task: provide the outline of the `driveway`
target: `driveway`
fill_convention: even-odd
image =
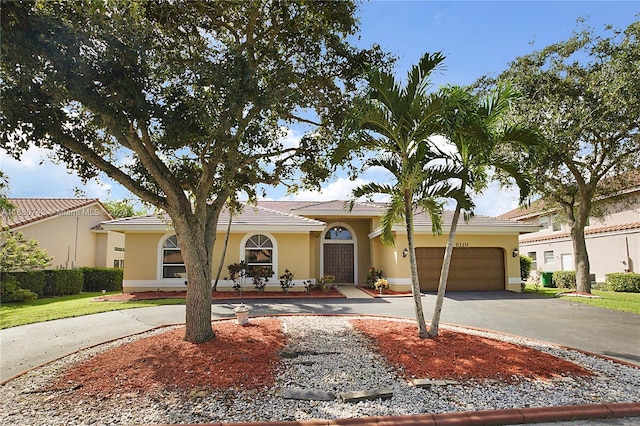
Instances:
[[[569,300],[542,298],[535,295],[504,292],[464,292],[449,294],[445,299],[441,322],[494,330],[555,343],[615,358],[640,365],[640,315],[609,310],[580,304]],[[166,324],[184,323],[185,307],[177,305],[132,309],[16,327],[0,331],[0,382],[23,371],[85,347]],[[362,298],[298,300],[289,299],[248,301],[254,315],[301,313],[347,314],[373,314],[414,318],[413,298],[371,299],[363,294]],[[232,310],[237,302],[225,302],[212,305],[212,319],[234,317]],[[425,316],[429,321],[435,302],[435,295],[429,294],[422,297]]]

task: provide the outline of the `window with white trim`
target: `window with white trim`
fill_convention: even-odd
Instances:
[[[552,251],[544,251],[544,260],[545,264],[553,264],[554,262],[554,252]]]
[[[550,220],[548,216],[540,216],[539,219],[539,225],[541,226],[541,230],[549,229],[550,225]]]
[[[261,234],[256,234],[249,238],[245,244],[244,259],[247,265],[247,276],[253,276],[257,271],[261,277],[262,276],[271,277],[273,274],[273,254],[274,245],[270,238]]]
[[[162,278],[179,278],[184,277],[186,273],[186,269],[179,245],[176,234],[164,241],[162,252]]]
[[[537,271],[537,252],[528,252],[527,255],[531,260],[532,258],[531,267],[530,271]]]

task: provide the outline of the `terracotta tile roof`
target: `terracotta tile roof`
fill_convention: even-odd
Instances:
[[[630,223],[611,225],[585,229],[585,235],[594,235],[627,230],[640,229],[640,222],[630,222]],[[546,241],[571,237],[569,232],[555,232],[551,233],[527,238],[520,239],[520,243],[526,243]]]
[[[110,217],[110,215],[97,198],[89,199],[67,198],[9,198],[9,201],[16,207],[11,216],[0,216],[0,222],[3,227],[7,226],[11,229],[19,227],[58,215],[73,211],[99,202],[101,209]]]
[[[537,227],[537,225],[526,223],[480,215],[475,215],[468,221],[464,221],[463,217],[461,216],[458,223],[458,228],[463,229],[466,227],[489,227],[512,228],[514,229],[535,226],[533,227]],[[414,217],[414,226],[432,227],[431,219],[428,213],[424,212],[417,212]],[[451,226],[453,219],[454,211],[446,210],[443,216],[443,228],[447,228]],[[531,230],[527,230],[526,232],[531,232]]]

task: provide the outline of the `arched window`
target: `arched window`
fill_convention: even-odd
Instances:
[[[351,232],[347,229],[341,226],[335,226],[328,230],[325,234],[325,240],[352,240],[353,238]]]
[[[186,270],[184,262],[176,235],[173,235],[165,240],[162,251],[162,262],[163,278],[179,278],[184,277]]]
[[[255,273],[259,273],[262,276],[271,277],[273,274],[273,253],[274,245],[270,238],[261,234],[257,234],[248,239],[245,245],[245,261],[247,265],[247,274],[253,277]]]

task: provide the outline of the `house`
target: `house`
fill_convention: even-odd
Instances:
[[[114,219],[98,199],[21,198],[8,198],[15,208],[11,215],[0,217],[0,226],[14,232],[21,232],[27,240],[34,239],[38,241],[40,247],[46,249],[52,258],[51,267],[67,269],[79,267],[124,267],[124,234],[102,229],[99,223]]]
[[[592,281],[605,282],[605,274],[617,272],[638,272],[640,268],[640,186],[635,186],[616,196],[615,200],[606,204],[606,211],[602,218],[590,218],[585,230],[585,236],[590,265]],[[547,208],[541,201],[533,202],[528,208],[518,208],[498,216],[499,219],[511,220],[520,223],[529,223],[539,225],[537,232],[520,236],[519,246],[521,253],[533,259],[531,271],[534,278],[539,272],[550,272],[562,270],[574,270],[574,251],[568,225],[562,222],[556,210]]]
[[[380,219],[386,206],[381,203],[356,203],[349,212],[344,201],[314,202],[304,201],[261,201],[256,205],[245,205],[243,211],[233,218],[223,270],[219,287],[230,287],[232,282],[224,278],[229,264],[245,261],[249,267],[263,267],[273,271],[266,290],[280,291],[278,278],[287,269],[294,273],[295,290],[301,290],[303,281],[316,279],[326,274],[334,275],[338,284],[357,285],[365,282],[368,270],[373,267],[381,270],[394,290],[409,290],[411,280],[405,227],[395,226],[395,247],[384,246],[380,240]],[[479,216],[466,223],[460,223],[456,237],[448,290],[505,290],[520,291],[518,236],[522,233],[536,231],[538,226]],[[125,254],[124,292],[156,290],[184,290],[186,273],[178,241],[168,219],[154,216],[110,220],[101,224],[102,229],[124,233],[127,250]],[[448,212],[444,219],[443,235],[433,236],[429,214],[419,212],[415,217],[415,242],[422,291],[436,291],[438,279],[452,214]],[[219,220],[217,238],[213,253],[214,278],[221,259],[229,215],[224,210]]]

